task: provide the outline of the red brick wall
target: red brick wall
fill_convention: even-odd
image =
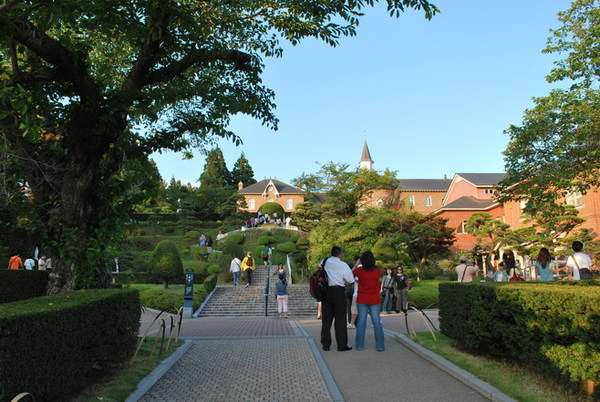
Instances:
[[[464,233],[459,233],[463,221],[467,221],[473,213],[482,211],[462,210],[460,211],[444,211],[437,215],[448,220],[446,225],[455,231],[456,241],[450,249],[454,251],[459,250],[471,250],[477,243],[476,238],[470,234]],[[504,214],[503,206],[498,206],[487,211],[483,211],[490,214],[495,218],[501,218]]]

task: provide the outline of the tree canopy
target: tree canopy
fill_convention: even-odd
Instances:
[[[100,251],[111,240],[118,224],[113,217],[126,210],[112,201],[128,190],[118,176],[127,160],[145,160],[150,152],[168,150],[189,152],[193,147],[203,148],[221,136],[240,144],[242,139],[228,128],[231,115],[245,114],[272,128],[278,127],[274,112],[274,93],[262,83],[263,58],[282,56],[281,39],[296,44],[306,38],[317,38],[335,47],[343,36],[354,36],[363,8],[374,5],[374,0],[328,1],[273,0],[239,1],[72,0],[53,1],[7,0],[0,5],[0,139],[13,151],[21,173],[34,195],[33,201],[45,226],[47,242],[54,256],[50,292],[69,291],[82,276],[93,281],[102,265],[92,250]],[[386,0],[388,11],[396,17],[406,9],[422,10],[429,19],[439,10],[426,0]]]
[[[253,170],[248,160],[243,152],[235,163],[233,168],[231,172],[231,184],[236,187],[240,181],[245,187],[250,185],[256,183]]]
[[[521,200],[527,202],[526,210],[534,214],[538,211],[551,208],[563,202],[568,193],[578,191],[583,193],[600,184],[600,0],[578,0],[573,2],[570,9],[558,14],[563,26],[553,31],[544,53],[559,53],[565,57],[555,62],[555,66],[546,78],[550,82],[564,81],[570,87],[552,90],[548,95],[534,99],[535,107],[525,111],[521,125],[512,125],[505,131],[510,137],[509,145],[504,152],[507,175],[502,183],[503,200]]]

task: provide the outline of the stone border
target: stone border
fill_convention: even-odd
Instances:
[[[205,299],[198,309],[197,311],[192,314],[192,318],[199,318],[199,315],[204,307],[208,302],[216,290],[219,286],[217,285]]]
[[[136,402],[155,385],[176,362],[190,349],[193,344],[193,341],[186,340],[184,344],[182,345],[167,358],[160,363],[155,369],[138,384],[136,390],[128,396],[125,402]]]
[[[481,380],[469,372],[459,367],[442,357],[416,343],[403,334],[385,330],[386,335],[391,337],[412,351],[462,383],[474,390],[491,401],[506,402],[516,402],[516,400],[511,398],[499,390],[488,383]]]
[[[336,382],[318,348],[313,338],[308,335],[307,341],[313,353],[313,355],[320,370],[327,387],[334,402],[344,402],[343,397]]]

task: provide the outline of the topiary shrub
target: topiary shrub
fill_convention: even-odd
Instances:
[[[193,230],[190,231],[185,234],[185,238],[197,240],[200,238],[201,234],[200,232]]]
[[[181,280],[183,273],[183,267],[182,262],[176,247],[170,240],[162,240],[156,247],[152,255],[150,263],[150,273],[152,274],[163,282],[165,288],[168,288],[168,285],[177,279]]]
[[[301,236],[297,234],[293,234],[293,235],[289,237],[289,241],[291,241],[295,243],[297,243],[297,241],[303,236]]]
[[[308,239],[307,239],[304,237],[299,237],[296,242],[296,247],[299,249],[303,250],[307,250],[308,249],[310,244],[309,243]]]
[[[284,214],[284,210],[282,206],[279,204],[275,202],[268,202],[264,204],[258,210],[264,214],[274,215],[272,214],[276,212],[278,217],[282,218]]]
[[[241,244],[244,242],[245,238],[243,234],[239,233],[234,233],[229,235],[225,238],[227,242],[228,243],[232,243]]]
[[[220,269],[219,265],[215,264],[211,264],[213,265],[209,265],[207,270],[210,275],[218,274],[220,270]]]
[[[207,258],[209,253],[208,248],[204,246],[194,245],[190,247],[190,253],[193,258],[203,260]]]
[[[273,240],[271,237],[267,236],[262,236],[258,238],[257,243],[260,245],[269,245]]]
[[[241,245],[240,245],[236,243],[227,243],[225,247],[223,249],[221,255],[224,255],[230,258],[234,256],[241,259],[244,257],[244,251]]]
[[[218,277],[217,275],[214,275],[207,277],[203,284],[204,288],[205,288],[206,292],[210,293],[216,286]]]
[[[280,243],[275,246],[275,249],[279,252],[283,253],[288,254],[296,250],[296,246],[293,242],[289,241],[289,242]]]
[[[398,254],[395,248],[385,239],[379,239],[375,244],[372,250],[374,255],[377,260],[384,261],[394,261],[398,259]]]

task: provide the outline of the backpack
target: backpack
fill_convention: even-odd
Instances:
[[[248,267],[252,267],[254,264],[253,259],[250,257],[249,257],[246,262],[246,264]]]
[[[325,258],[323,262],[311,276],[309,282],[309,289],[311,296],[321,303],[324,300],[327,292],[328,286],[328,277],[324,267],[328,258]]]

